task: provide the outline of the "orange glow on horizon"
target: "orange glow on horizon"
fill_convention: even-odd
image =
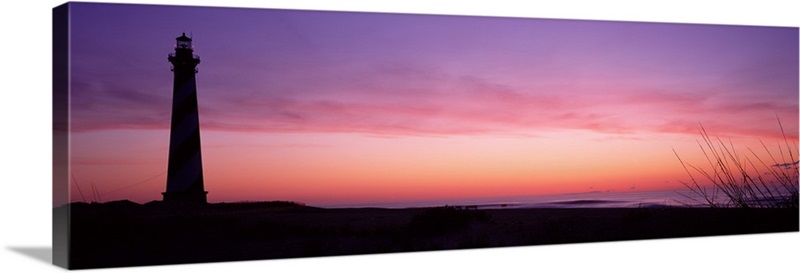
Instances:
[[[678,153],[684,162],[704,168],[706,161],[695,137],[681,134],[637,134],[635,139],[625,135],[601,133],[585,130],[554,130],[533,136],[452,135],[448,136],[402,136],[392,137],[342,133],[303,133],[269,134],[209,131],[203,134],[203,149],[205,182],[210,202],[224,202],[266,200],[291,200],[316,205],[458,199],[465,198],[527,196],[590,192],[607,192],[677,190],[685,189],[681,182],[689,182],[688,177],[671,149]],[[166,165],[165,143],[150,141],[128,146],[116,146],[99,140],[110,138],[149,139],[166,138],[165,130],[114,130],[99,134],[78,134],[72,147],[88,150],[88,146],[96,147],[94,154],[85,153],[73,159],[73,201],[129,199],[139,202],[159,200],[164,187],[163,173]],[[742,154],[752,149],[763,160],[771,162],[758,139],[740,137],[727,140]],[[764,142],[781,144],[782,140],[772,139]],[[80,185],[83,196],[76,190]],[[773,157],[781,151],[773,150]]]

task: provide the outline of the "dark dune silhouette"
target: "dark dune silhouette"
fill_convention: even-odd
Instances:
[[[576,200],[572,201],[568,201],[552,202],[552,204],[576,205],[581,205],[600,204],[606,204],[621,203],[625,203],[625,201],[605,200]]]
[[[483,209],[460,207],[414,208],[402,209],[356,208],[324,209],[286,201],[240,203],[223,203],[192,206],[155,202],[139,204],[127,200],[99,204],[74,203],[55,208],[54,214],[69,209],[71,214],[70,268],[74,269],[285,258],[438,250],[646,239],[798,231],[798,209],[748,209],[672,208],[539,208]]]

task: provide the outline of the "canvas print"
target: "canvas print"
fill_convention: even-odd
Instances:
[[[53,9],[53,174],[54,264],[74,269],[499,247],[798,231],[798,27],[743,26],[318,11],[88,3],[68,3]]]

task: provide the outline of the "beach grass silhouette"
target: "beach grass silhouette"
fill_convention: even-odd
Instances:
[[[772,152],[764,142],[759,140],[763,150],[769,157],[767,162],[751,148],[747,148],[747,153],[740,153],[735,147],[733,141],[726,142],[719,137],[711,137],[704,127],[700,124],[700,134],[702,141],[698,141],[699,146],[707,162],[706,167],[686,163],[673,148],[673,151],[684,169],[690,177],[690,181],[681,183],[690,190],[693,196],[684,196],[690,199],[714,208],[728,207],[743,208],[798,208],[798,152],[796,140],[791,142],[785,133],[783,126],[778,117],[778,123],[783,139],[776,152]],[[710,184],[710,188],[703,186]]]

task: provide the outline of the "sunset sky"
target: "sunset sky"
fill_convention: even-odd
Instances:
[[[776,115],[792,141],[798,136],[798,29],[761,27],[444,16],[88,4],[71,4],[71,147],[72,201],[91,200],[93,186],[104,201],[122,199],[144,202],[159,200],[165,188],[172,82],[167,55],[182,32],[193,37],[195,50],[202,60],[197,77],[205,185],[210,202],[257,200],[293,200],[321,206],[349,204],[590,192],[614,192],[679,189],[686,175],[673,153],[673,148],[688,162],[703,163],[697,143],[699,122],[713,135],[732,141],[745,154],[746,148],[761,149],[760,139],[771,147],[783,142]]]

